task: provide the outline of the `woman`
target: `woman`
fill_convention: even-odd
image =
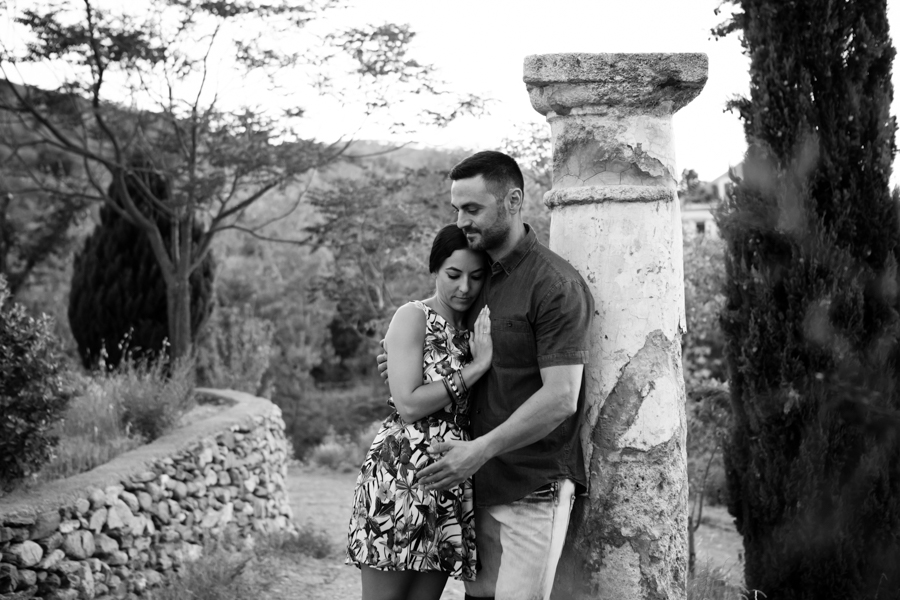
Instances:
[[[346,561],[361,568],[363,600],[439,599],[448,577],[471,581],[475,574],[475,551],[472,490],[470,481],[446,492],[425,492],[416,481],[416,472],[434,460],[428,453],[431,440],[468,440],[468,388],[490,368],[492,350],[488,307],[480,311],[473,334],[465,330],[466,313],[476,299],[488,274],[486,254],[468,249],[466,237],[455,224],[443,227],[434,238],[428,268],[435,277],[435,294],[430,298],[405,304],[394,315],[384,341],[389,355],[388,375],[393,413],[385,420],[366,457],[357,480]]]

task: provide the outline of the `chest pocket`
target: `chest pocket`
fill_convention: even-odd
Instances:
[[[499,367],[514,368],[522,368],[533,367],[537,365],[534,334],[530,324],[524,320],[498,318],[500,319],[492,319],[492,335],[493,349],[492,364]]]

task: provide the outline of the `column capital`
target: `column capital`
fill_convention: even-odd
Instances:
[[[567,115],[574,110],[578,112],[594,112],[598,108],[615,108],[644,113],[674,113],[694,99],[702,90],[707,80],[708,70],[708,59],[705,53],[565,53],[526,56],[524,63],[524,79],[533,107],[542,114]]]

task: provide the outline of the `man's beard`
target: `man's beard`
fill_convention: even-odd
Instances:
[[[498,207],[497,218],[491,226],[484,230],[472,229],[464,229],[464,233],[475,232],[480,234],[480,239],[476,241],[468,240],[469,246],[472,250],[487,251],[502,246],[508,238],[511,228],[511,224],[508,218],[508,212],[503,205],[498,202]]]

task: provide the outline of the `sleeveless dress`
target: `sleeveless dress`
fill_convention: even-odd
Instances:
[[[434,461],[427,451],[432,440],[468,440],[468,398],[464,397],[432,415],[411,423],[404,422],[396,410],[384,421],[367,454],[356,482],[348,537],[347,564],[366,565],[383,571],[442,571],[459,580],[474,580],[476,559],[472,489],[470,479],[455,488],[440,492],[426,492],[418,487],[417,472]],[[471,362],[467,331],[454,328],[432,309],[419,300],[413,304],[425,312],[426,324],[424,347],[424,383],[440,381],[442,376]]]

